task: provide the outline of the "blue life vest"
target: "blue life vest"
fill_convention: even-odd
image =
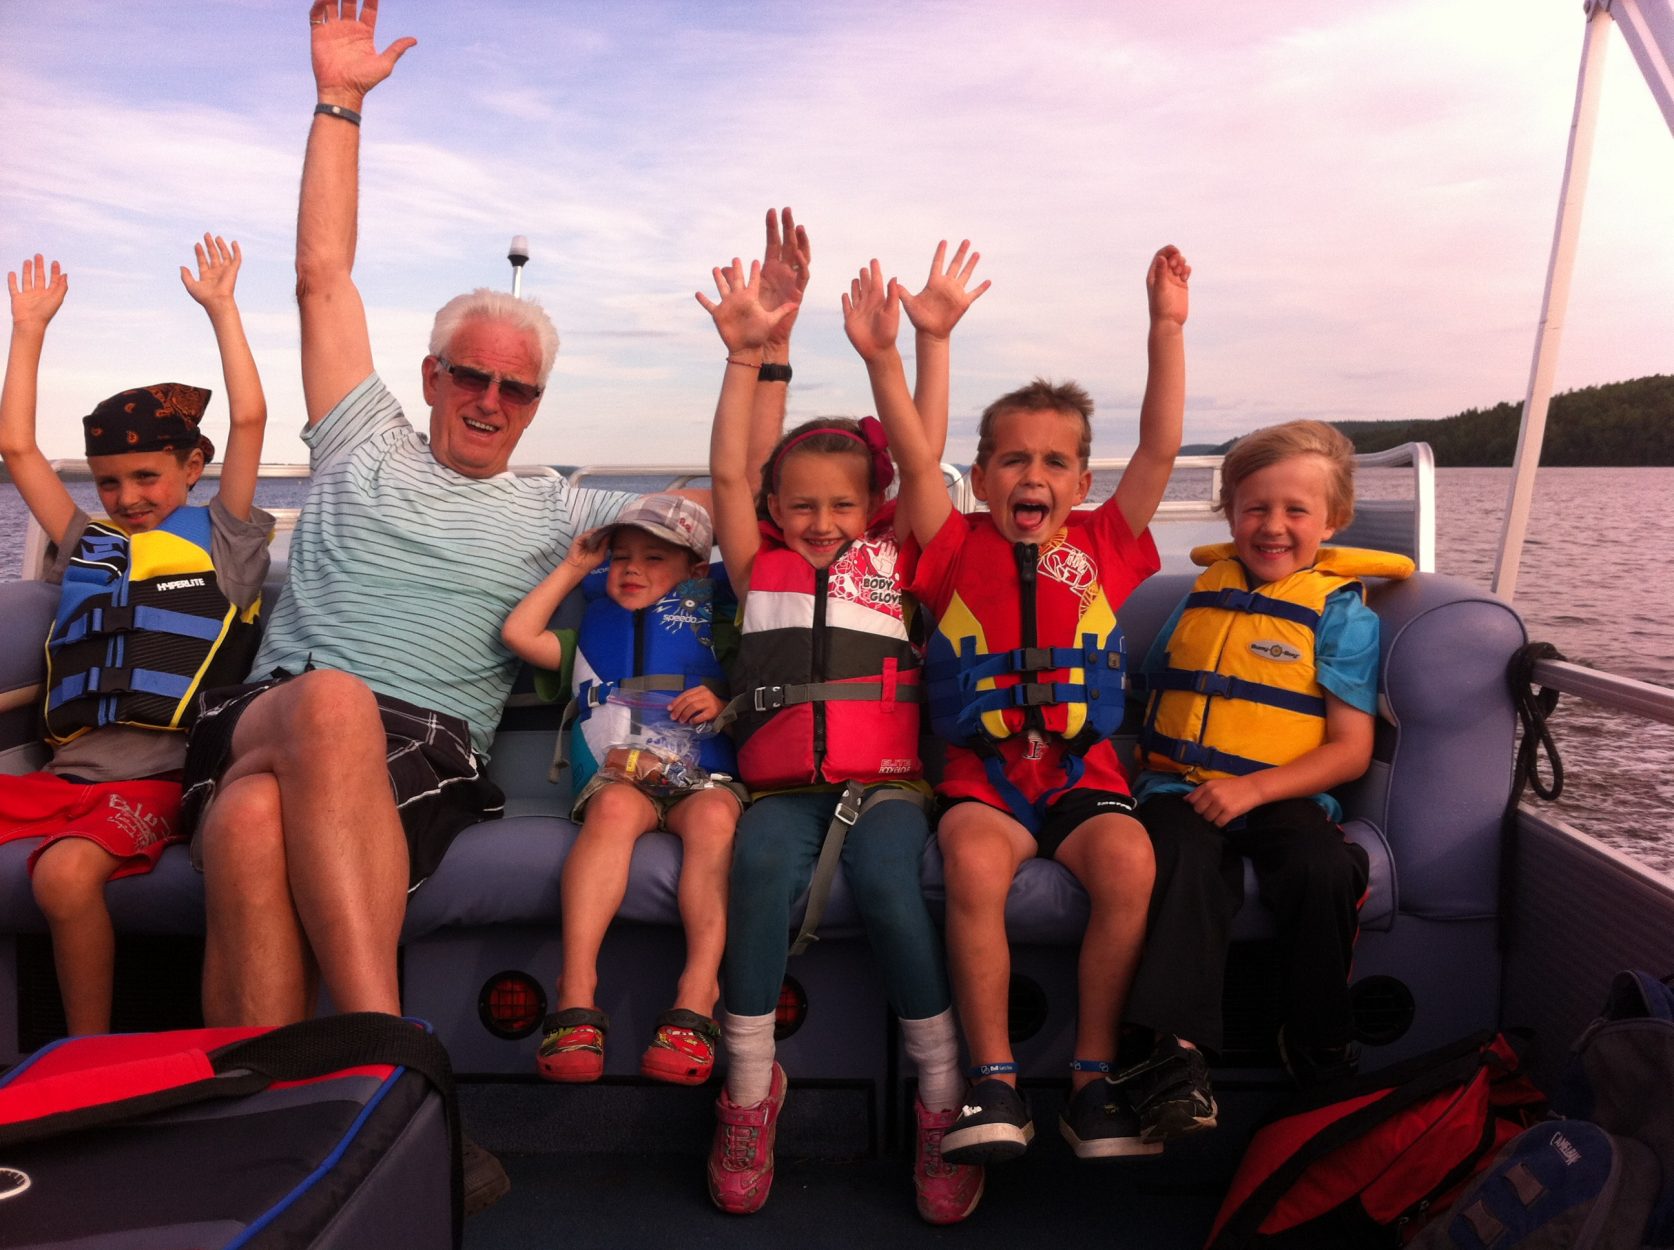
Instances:
[[[733,612],[732,593],[724,578],[688,578],[650,607],[629,611],[612,601],[605,592],[608,565],[589,574],[580,585],[587,604],[575,647],[572,688],[577,713],[571,729],[569,761],[573,770],[572,791],[579,794],[613,744],[655,745],[659,733],[685,738],[693,727],[672,725],[663,710],[678,692],[703,684],[725,695],[725,673],[714,652],[714,623],[718,604],[724,620]],[[736,776],[736,758],[732,743],[724,732],[698,734],[698,764],[709,772]]]
[[[221,591],[211,559],[212,525],[208,506],[182,506],[155,528],[130,535],[108,522],[90,522],[66,568],[57,613],[46,643],[47,679],[44,715],[47,740],[57,746],[98,727],[120,724],[167,730],[188,728],[197,691],[244,680],[258,641],[259,599],[241,611]]]

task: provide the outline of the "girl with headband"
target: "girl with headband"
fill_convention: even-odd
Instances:
[[[696,297],[711,315],[728,351],[710,449],[716,538],[743,611],[730,712],[741,776],[755,800],[738,825],[730,885],[721,1026],[730,1061],[708,1168],[710,1194],[721,1209],[742,1215],[760,1209],[772,1186],[775,1127],[786,1095],[786,1074],[775,1061],[775,1022],[795,901],[807,891],[809,899],[792,953],[807,945],[838,863],[875,954],[919,1080],[914,1176],[919,1214],[931,1223],[953,1223],[971,1212],[982,1193],[982,1169],[949,1165],[940,1158],[941,1133],[956,1119],[962,1093],[956,1033],[940,938],[920,891],[920,860],[929,836],[919,753],[920,654],[912,641],[894,504],[883,498],[895,471],[878,421],[823,418],[800,426],[780,439],[762,468],[759,488],[750,479],[751,414],[761,377],[762,345],[787,308],[762,308],[757,265],[714,270],[720,300]],[[943,245],[923,292],[902,299],[917,332],[918,398],[933,443],[946,442],[949,333],[986,284],[966,290],[977,257],[962,246],[945,268]]]

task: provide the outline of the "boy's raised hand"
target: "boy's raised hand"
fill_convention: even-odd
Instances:
[[[219,236],[213,236],[206,232],[202,242],[194,245],[198,272],[195,279],[186,265],[180,267],[181,280],[190,296],[207,310],[232,306],[237,276],[242,262],[241,250],[236,239],[230,246]]]
[[[730,266],[713,268],[712,275],[721,298],[718,303],[700,291],[695,293],[696,299],[714,319],[716,328],[729,352],[760,349],[788,316],[794,315],[796,304],[782,303],[771,309],[764,307],[762,295],[761,263],[752,261],[746,276],[741,260],[735,257]]]
[[[596,569],[608,559],[610,552],[609,538],[612,532],[611,527],[601,526],[583,532],[576,536],[564,558],[564,563],[584,573],[589,573]]]
[[[902,299],[895,279],[884,280],[879,262],[874,258],[851,282],[850,291],[842,296],[845,331],[851,343],[863,360],[870,361],[885,352],[894,349],[898,335]]]
[[[1189,308],[1188,289],[1191,267],[1177,247],[1170,245],[1162,248],[1155,254],[1147,275],[1147,286],[1151,319],[1153,323],[1166,322],[1183,325],[1187,319]]]
[[[26,259],[21,265],[21,279],[18,272],[8,272],[8,285],[13,325],[44,329],[62,305],[68,289],[67,273],[62,271],[58,261],[52,261],[49,271],[42,255],[37,253],[32,260]]]
[[[760,300],[766,308],[788,307],[788,313],[775,327],[770,338],[770,343],[783,345],[788,343],[810,275],[811,250],[806,229],[796,224],[790,208],[786,206],[778,215],[770,208],[766,216],[766,240],[761,268]]]
[[[990,287],[991,281],[985,280],[973,290],[968,287],[981,254],[970,250],[969,240],[962,240],[951,261],[943,265],[948,243],[942,239],[935,252],[926,285],[916,296],[900,291],[900,302],[917,333],[946,339],[971,304]]]

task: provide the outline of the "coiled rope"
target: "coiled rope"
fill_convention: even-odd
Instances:
[[[1508,814],[1514,813],[1526,785],[1542,800],[1553,801],[1560,797],[1564,782],[1562,762],[1546,720],[1558,703],[1559,691],[1548,687],[1534,688],[1533,670],[1537,661],[1566,659],[1551,643],[1531,641],[1515,653],[1508,667],[1508,681],[1522,731],[1517,752]],[[1550,784],[1543,782],[1539,768],[1539,754],[1543,749],[1547,757],[1551,779]]]

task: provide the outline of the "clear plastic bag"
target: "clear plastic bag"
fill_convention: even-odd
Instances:
[[[604,701],[619,713],[626,712],[628,735],[607,747],[598,773],[612,780],[630,782],[653,794],[669,794],[702,788],[711,784],[709,773],[700,764],[701,739],[714,731],[709,725],[685,724],[670,718],[667,708],[675,696],[667,692],[613,691]]]

